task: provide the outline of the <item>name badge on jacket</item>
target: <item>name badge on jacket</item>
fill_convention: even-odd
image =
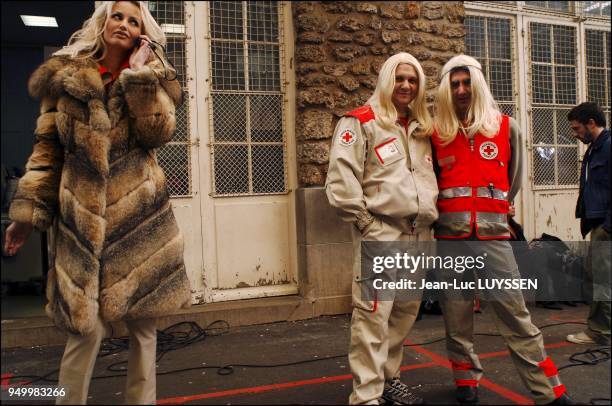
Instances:
[[[395,142],[396,138],[393,138],[380,144],[374,148],[378,159],[380,163],[384,165],[399,159],[402,155],[397,146]]]

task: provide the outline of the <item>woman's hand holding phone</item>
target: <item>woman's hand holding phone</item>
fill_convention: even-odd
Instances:
[[[129,59],[130,68],[134,69],[138,69],[142,68],[149,59],[152,51],[150,47],[151,41],[146,35],[140,35],[138,39],[135,40],[135,43],[139,41],[139,44],[135,46]]]

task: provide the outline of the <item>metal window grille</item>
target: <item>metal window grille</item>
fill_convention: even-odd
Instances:
[[[483,67],[483,72],[493,94],[503,113],[516,118],[517,110],[514,85],[513,64],[513,34],[514,28],[510,19],[467,15],[465,19],[466,34],[465,41],[467,54],[476,57]]]
[[[555,11],[559,12],[568,13],[570,12],[570,1],[524,1],[525,6],[532,7],[543,8],[551,11]]]
[[[495,7],[493,6],[500,4],[502,4],[506,6],[516,6],[516,1],[505,1],[499,0],[501,1],[492,0],[494,1],[466,1],[463,3],[468,4],[476,4],[481,3],[490,7],[491,6]]]
[[[532,107],[530,124],[533,141],[532,159],[534,188],[540,188],[564,186],[576,187],[579,179],[579,154],[577,142],[572,136],[566,117],[568,112],[577,103],[577,90],[576,69],[577,63],[576,46],[576,31],[575,27],[530,22],[529,50],[529,56],[531,69],[530,82],[530,94]]]
[[[610,45],[611,35],[609,31],[591,30],[586,30],[587,83],[587,96],[589,101],[597,102],[606,115],[608,127],[610,122],[611,114],[610,90],[611,80]]]
[[[177,71],[177,78],[183,88],[183,103],[176,109],[176,131],[171,142],[158,150],[157,154],[159,163],[166,175],[168,190],[171,197],[190,196],[192,192],[191,156],[189,104],[189,97],[186,86],[186,63],[185,42],[186,38],[184,1],[148,1],[148,7],[156,21],[165,33],[167,41],[166,48],[166,56],[173,64]]]
[[[610,18],[611,14],[611,1],[581,1],[579,7],[583,15],[590,17],[597,17]]]
[[[228,196],[278,194],[287,192],[284,86],[283,79],[282,4],[274,1],[214,1],[208,3],[209,10],[211,86],[211,127],[213,174],[213,196]]]

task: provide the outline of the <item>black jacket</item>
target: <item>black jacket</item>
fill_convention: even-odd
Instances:
[[[611,220],[611,165],[610,161],[611,149],[610,130],[604,130],[596,140],[590,144],[585,154],[582,164],[580,179],[580,190],[576,210],[576,217],[581,219],[581,231],[584,238],[592,228],[603,223],[603,228],[610,234]]]

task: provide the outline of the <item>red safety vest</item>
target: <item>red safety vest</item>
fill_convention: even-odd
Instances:
[[[475,229],[477,238],[481,240],[506,239],[510,238],[507,220],[509,205],[507,194],[509,190],[508,167],[511,156],[509,137],[509,117],[503,114],[499,131],[492,139],[477,133],[473,139],[467,139],[460,131],[450,144],[442,146],[438,135],[435,131],[432,137],[438,165],[440,169],[438,184],[440,190],[437,205],[439,212],[439,218],[435,225],[435,237],[442,239],[459,239],[471,236]]]

